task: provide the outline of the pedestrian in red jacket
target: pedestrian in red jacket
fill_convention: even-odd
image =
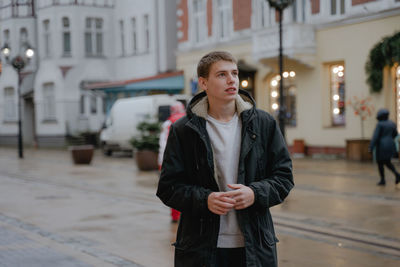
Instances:
[[[171,105],[170,110],[170,114],[171,114],[167,120],[163,123],[159,141],[159,149],[158,162],[159,168],[161,171],[161,164],[162,166],[164,152],[166,145],[170,128],[171,125],[176,121],[182,117],[186,115],[184,106],[181,102],[177,101],[175,103]],[[176,210],[171,208],[171,212],[172,222],[176,222],[178,221],[180,216],[180,212]]]

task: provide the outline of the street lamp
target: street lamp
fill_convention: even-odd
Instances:
[[[18,144],[19,158],[23,158],[23,147],[22,126],[21,115],[22,111],[21,104],[21,87],[22,79],[21,72],[22,70],[34,55],[34,50],[26,42],[25,47],[24,56],[18,55],[10,60],[11,50],[7,43],[1,48],[1,52],[5,57],[6,61],[11,64],[18,74]]]
[[[283,57],[282,34],[282,22],[283,10],[290,5],[293,1],[294,0],[267,0],[269,3],[269,5],[277,10],[279,15],[279,62],[280,78],[281,76],[280,82],[280,86],[279,93],[280,91],[279,100],[279,124],[282,135],[285,137],[285,125],[286,109],[284,105],[283,81],[282,77],[283,73]]]

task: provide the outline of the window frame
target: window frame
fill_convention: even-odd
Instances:
[[[49,83],[44,83],[42,89],[43,109],[43,117],[44,121],[55,121],[56,119],[56,99],[55,84],[51,82]]]
[[[138,42],[137,38],[138,34],[137,29],[137,21],[136,17],[134,17],[131,19],[132,35],[132,46],[133,54],[136,54],[138,51]]]
[[[43,40],[44,46],[43,44],[44,54],[43,52],[44,58],[50,58],[52,54],[51,43],[51,32],[50,27],[51,23],[50,19],[46,19],[42,21],[43,33]]]
[[[193,42],[196,44],[200,44],[204,43],[207,37],[207,27],[203,25],[207,25],[207,12],[206,1],[204,0],[194,0],[190,3],[192,3],[192,14],[193,20],[192,18],[193,29],[192,34],[193,38]],[[199,7],[198,11],[195,7]],[[197,6],[196,3],[200,3]]]
[[[99,17],[86,17],[85,20],[84,42],[85,52],[85,57],[102,57],[104,54],[104,48],[103,50],[104,45],[103,41],[104,31],[103,32],[104,20]]]
[[[62,46],[63,56],[66,57],[70,57],[72,54],[72,47],[71,32],[70,27],[71,23],[69,17],[64,16],[64,17],[61,18],[62,24]],[[68,45],[66,45],[66,36],[69,36],[67,42],[68,40]],[[65,22],[66,20],[68,23],[68,25],[66,27]],[[69,52],[67,48],[67,47],[69,46]]]
[[[330,123],[331,127],[346,127],[346,106],[345,102],[346,96],[346,84],[345,80],[346,76],[345,71],[346,70],[344,62],[336,62],[328,64],[329,80],[329,103]],[[342,71],[338,70],[336,75],[334,68],[344,67]],[[335,108],[339,109],[339,113],[335,115]],[[343,72],[343,76],[339,76],[339,72]],[[335,99],[335,95],[339,96]],[[340,90],[344,90],[341,93]],[[339,119],[335,119],[336,116]],[[337,85],[334,83],[338,83]],[[343,88],[341,89],[341,85]]]
[[[143,20],[144,38],[144,48],[146,52],[149,52],[151,47],[150,34],[150,18],[149,14],[144,14],[143,16]]]

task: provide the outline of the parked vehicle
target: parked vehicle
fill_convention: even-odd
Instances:
[[[164,121],[169,117],[170,107],[171,104],[176,101],[181,101],[186,105],[191,97],[184,95],[150,95],[119,99],[113,105],[102,129],[100,135],[100,140],[104,154],[106,155],[110,155],[115,151],[132,151],[132,147],[129,140],[134,136],[138,135],[138,131],[136,127],[139,122],[146,120],[159,120],[160,122]]]

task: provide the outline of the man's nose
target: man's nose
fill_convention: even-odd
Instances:
[[[227,82],[230,83],[234,83],[235,82],[235,78],[232,74],[228,74],[227,78]]]

